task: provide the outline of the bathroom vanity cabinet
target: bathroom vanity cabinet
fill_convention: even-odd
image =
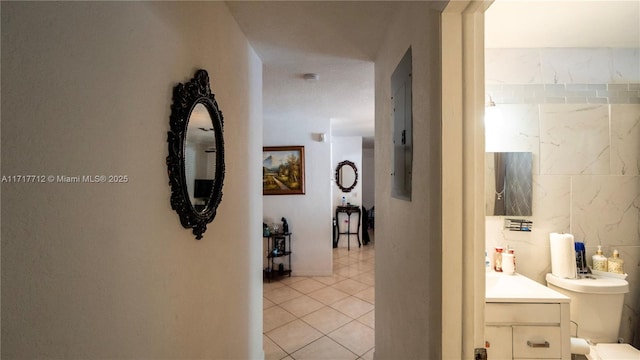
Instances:
[[[487,350],[488,359],[496,360],[513,359],[570,359],[570,334],[569,307],[570,299],[564,295],[559,293],[521,275],[506,275],[498,273],[487,273],[487,280],[485,314],[485,346]]]

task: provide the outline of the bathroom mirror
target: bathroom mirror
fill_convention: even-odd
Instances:
[[[349,192],[356,186],[358,178],[357,168],[353,162],[346,160],[339,163],[336,169],[335,177],[337,186],[344,192]]]
[[[532,216],[532,153],[528,152],[496,152],[494,153],[486,153],[485,164],[486,208],[486,215],[491,216]]]
[[[168,151],[167,162],[169,181],[171,188],[171,206],[178,214],[183,227],[191,229],[197,240],[201,239],[208,223],[213,221],[222,197],[222,189],[225,169],[224,160],[223,117],[210,87],[208,72],[204,70],[198,70],[191,81],[184,84],[180,83],[174,87],[170,121],[170,130],[168,134]]]

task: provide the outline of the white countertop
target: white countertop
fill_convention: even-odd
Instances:
[[[486,272],[486,282],[485,295],[487,303],[502,303],[506,302],[535,303],[570,303],[570,298],[520,274],[508,275],[501,272]]]

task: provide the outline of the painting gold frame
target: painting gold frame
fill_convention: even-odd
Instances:
[[[269,147],[263,147],[263,195],[296,195],[305,194],[305,161],[304,146],[271,146]]]

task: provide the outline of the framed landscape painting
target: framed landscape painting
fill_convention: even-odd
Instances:
[[[305,177],[304,150],[304,146],[279,146],[275,147],[263,147],[263,195],[278,195],[305,194],[305,188],[304,181]]]

